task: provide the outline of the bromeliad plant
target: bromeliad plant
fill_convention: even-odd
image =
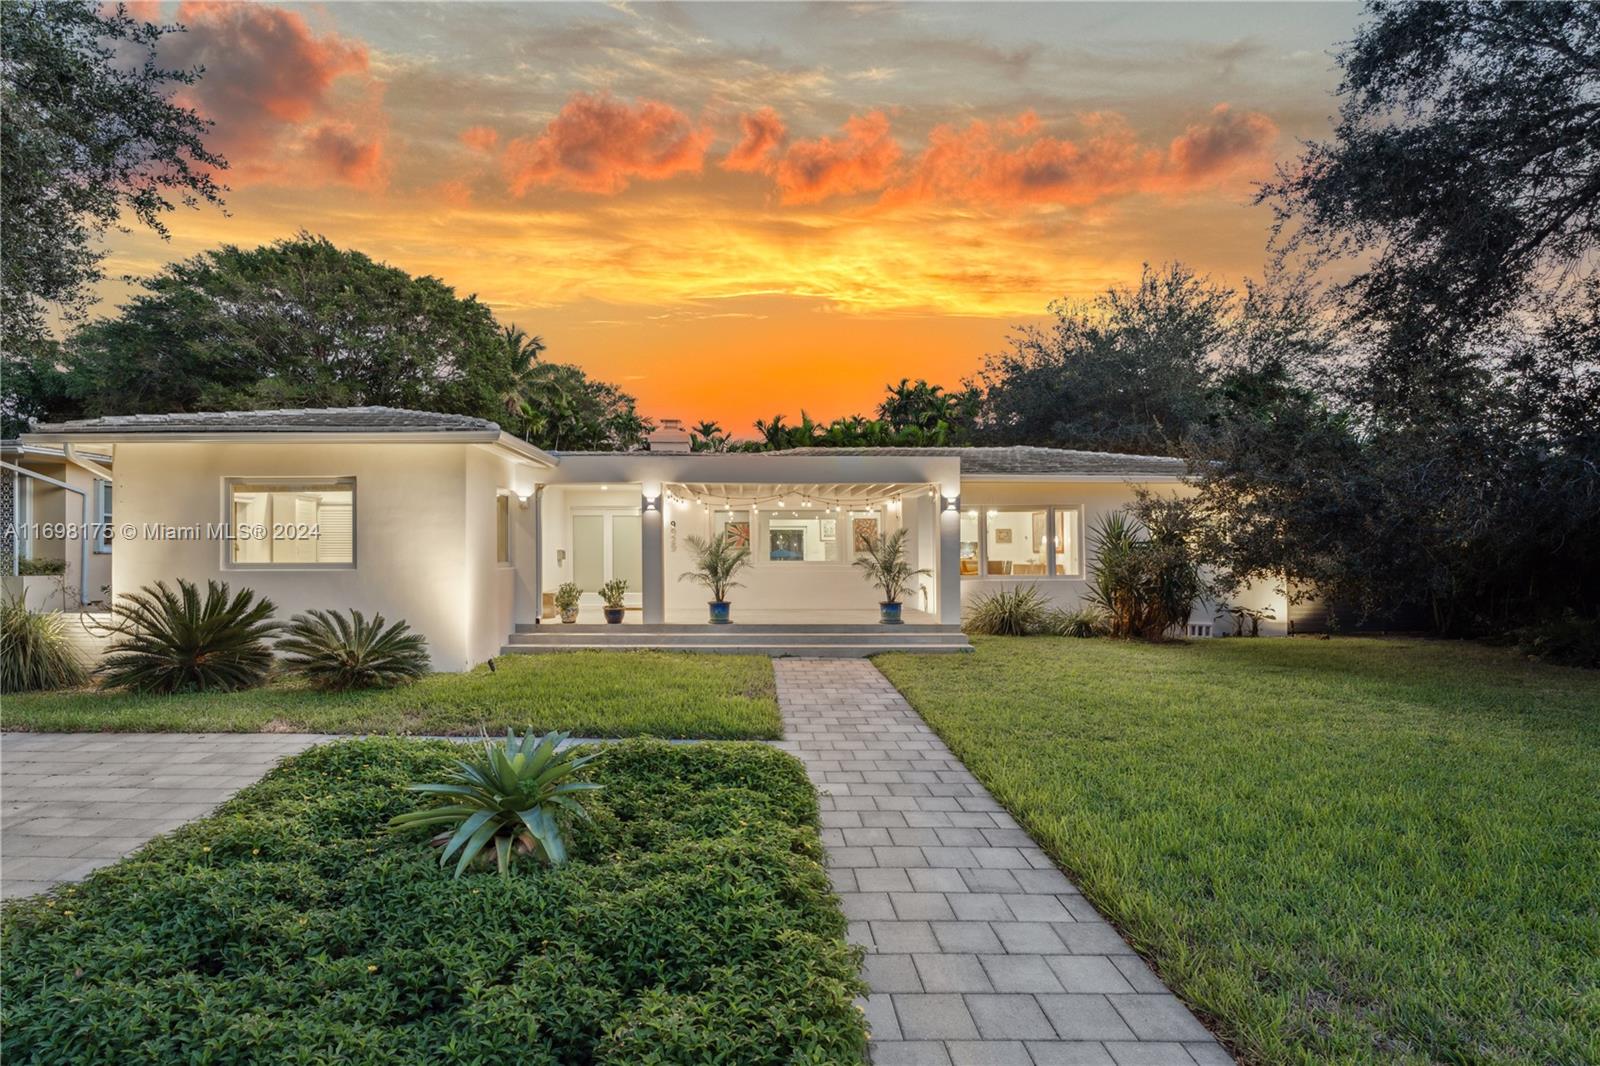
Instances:
[[[375,615],[370,621],[357,609],[346,613],[313,609],[292,618],[286,629],[286,636],[277,643],[276,650],[283,655],[285,668],[318,688],[335,691],[399,685],[422,677],[429,669],[426,639],[410,632],[404,620],[385,628],[383,615]]]
[[[557,866],[568,858],[557,815],[563,812],[588,819],[579,797],[603,786],[574,778],[597,754],[574,748],[559,750],[569,735],[552,732],[536,739],[531,730],[519,738],[510,728],[503,742],[483,738],[484,753],[479,759],[459,761],[449,782],[411,784],[410,790],[446,799],[444,805],[396,816],[389,824],[393,831],[440,825],[449,826],[431,840],[441,848],[440,867],[458,854],[454,876],[458,878],[492,843],[500,876],[508,877],[513,853],[531,855]]]

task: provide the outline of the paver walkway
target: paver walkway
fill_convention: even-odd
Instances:
[[[63,734],[0,732],[0,897],[33,895],[61,882],[77,880],[137,849],[150,839],[204,815],[241,788],[255,782],[281,758],[333,737],[310,734]]]
[[[866,947],[865,975],[872,991],[864,1006],[872,1031],[872,1061],[879,1066],[986,1066],[1084,1064],[1208,1066],[1233,1062],[1224,1049],[1147,967],[1048,857],[973,777],[869,660],[778,659],[774,662],[786,739],[778,745],[802,759],[819,791],[830,872],[851,924],[851,939]]]

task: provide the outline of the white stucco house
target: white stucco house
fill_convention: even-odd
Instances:
[[[770,453],[689,452],[686,438],[657,441],[649,452],[544,453],[482,419],[368,407],[111,417],[46,425],[22,438],[26,446],[95,451],[112,471],[111,586],[120,593],[161,579],[220,580],[251,587],[276,602],[282,616],[309,608],[356,608],[405,621],[428,638],[436,669],[462,670],[504,651],[581,646],[732,646],[804,651],[834,645],[959,648],[962,603],[986,588],[1032,583],[1061,606],[1075,605],[1084,594],[1089,531],[1100,516],[1128,504],[1137,485],[1185,492],[1181,459],[1038,448],[800,449]],[[904,528],[913,565],[931,571],[905,600],[906,627],[877,627],[877,595],[852,565],[860,536]],[[750,543],[754,559],[732,594],[734,627],[709,627],[702,587],[679,579],[691,567],[687,538],[725,530]],[[599,627],[597,587],[614,577],[628,581],[628,608],[622,627]],[[583,624],[562,627],[553,615],[552,593],[569,580],[584,589]],[[1265,631],[1282,632],[1288,605],[1271,592],[1261,597],[1279,619]],[[1197,621],[1196,636],[1210,632],[1210,616]]]

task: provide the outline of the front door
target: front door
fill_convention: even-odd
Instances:
[[[638,511],[614,511],[593,510],[573,513],[572,521],[573,580],[583,592],[582,604],[595,607],[603,602],[597,592],[606,581],[620,578],[628,582],[627,605],[634,606],[642,605],[642,555],[641,520]]]

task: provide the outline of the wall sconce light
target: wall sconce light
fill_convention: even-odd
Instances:
[[[960,508],[960,495],[946,495],[944,498],[944,506],[943,510],[946,512],[959,512]]]
[[[660,499],[659,495],[655,496],[641,495],[641,502],[642,511],[647,513],[660,511]]]

